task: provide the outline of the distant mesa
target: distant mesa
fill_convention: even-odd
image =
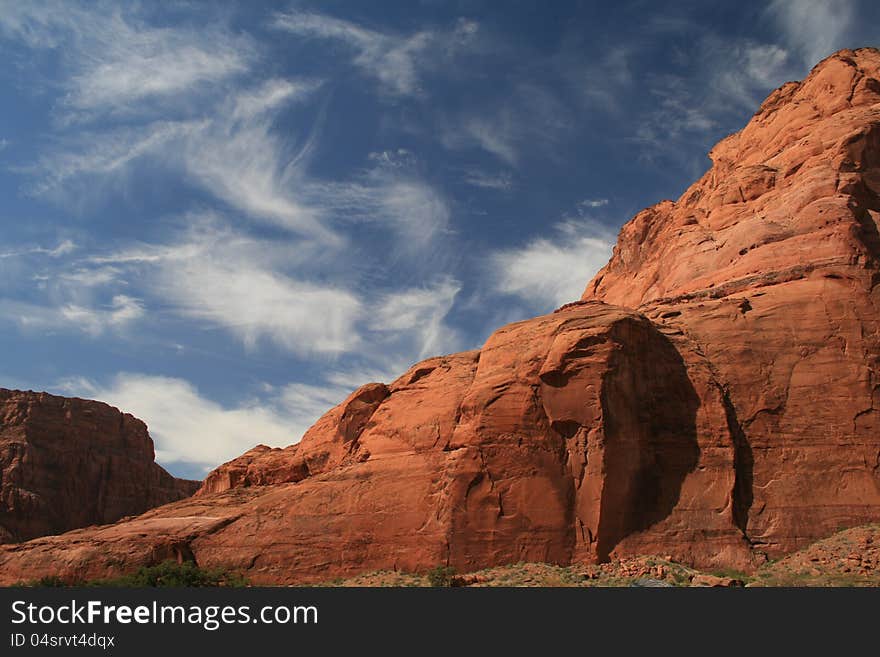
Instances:
[[[0,389],[0,542],[16,542],[91,525],[106,524],[191,495],[199,487],[199,482],[176,479],[154,462],[153,443],[143,422],[104,403],[59,397],[47,394]]]
[[[722,140],[710,153],[713,164],[677,201],[664,201],[639,213],[623,227],[609,264],[587,285],[583,298],[551,314],[502,327],[477,351],[427,359],[392,383],[365,385],[318,421],[299,444],[283,449],[257,448],[213,471],[195,496],[148,511],[139,517],[0,548],[0,582],[49,576],[107,577],[167,558],[194,559],[200,566],[233,569],[257,584],[313,582],[378,570],[424,572],[446,564],[461,573],[517,562],[594,563],[655,553],[701,568],[737,568],[747,572],[839,530],[880,520],[880,72],[880,51],[842,50],[819,64],[803,82],[789,82],[772,93],[743,130]],[[52,401],[51,421],[36,423],[41,435],[87,435],[93,427],[119,423],[113,443],[57,439],[64,458],[43,460],[41,441],[17,458],[31,488],[8,486],[4,469],[3,492],[47,487],[56,497],[91,506],[83,518],[72,503],[51,510],[34,502],[30,518],[6,529],[24,538],[123,515],[137,495],[143,508],[192,490],[157,473],[140,424],[101,405],[85,416],[86,402]],[[6,464],[31,443],[24,437],[4,448]],[[133,426],[129,443],[118,437]],[[134,481],[154,482],[133,491]]]

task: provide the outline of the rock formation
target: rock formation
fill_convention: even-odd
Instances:
[[[480,350],[435,358],[417,364],[393,383],[366,385],[324,416],[297,445],[284,449],[257,448],[212,472],[196,496],[111,526],[40,539],[0,550],[0,581],[50,574],[83,578],[111,575],[170,556],[239,570],[256,583],[318,581],[378,568],[422,571],[446,563],[461,571],[517,561],[592,562],[654,552],[696,565],[750,568],[842,528],[880,519],[880,325],[880,234],[880,51],[842,51],[820,63],[803,83],[787,83],[770,96],[746,127],[712,149],[713,167],[675,202],[665,201],[640,213],[623,227],[611,261],[587,287],[583,299],[546,316],[501,327]]]
[[[721,141],[710,153],[714,166],[674,203],[664,202],[639,214],[623,228],[610,263],[590,282],[582,299],[634,307],[666,332],[677,332],[707,358],[729,401],[729,419],[741,445],[735,519],[753,546],[774,555],[789,552],[841,528],[877,519],[880,508],[880,281],[880,81],[880,52],[865,49],[839,52],[819,65],[803,83],[787,83],[770,95],[744,130]]]
[[[20,541],[94,524],[105,524],[193,494],[199,483],[174,478],[154,462],[153,444],[143,422],[103,403],[58,397],[47,394],[0,389],[0,542]]]

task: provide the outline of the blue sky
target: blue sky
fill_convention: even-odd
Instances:
[[[880,44],[880,5],[866,1],[688,2],[399,2],[49,3],[0,0],[0,223],[0,385],[105,400],[146,420],[155,439],[158,460],[175,474],[193,477],[259,443],[289,445],[323,412],[363,382],[392,379],[421,357],[478,347],[494,328],[573,301],[609,255],[617,230],[634,212],[663,198],[675,198],[710,164],[705,154],[716,141],[745,123],[769,91],[789,79],[801,79],[815,62],[838,48]]]

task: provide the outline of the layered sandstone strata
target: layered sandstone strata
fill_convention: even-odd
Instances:
[[[132,416],[100,402],[63,398],[47,394],[0,389],[0,542],[20,541],[94,524],[106,524],[191,495],[198,486],[198,482],[176,479],[155,463],[153,445],[145,424]]]

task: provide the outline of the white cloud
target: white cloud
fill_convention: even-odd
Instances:
[[[183,165],[189,177],[232,206],[253,216],[292,230],[318,237],[330,243],[339,243],[340,237],[321,222],[318,209],[307,206],[296,197],[294,190],[302,185],[303,174],[296,166],[311,145],[307,143],[299,153],[291,156],[286,152],[283,138],[273,132],[270,111],[278,108],[283,103],[302,99],[314,89],[314,85],[272,81],[255,92],[233,100],[231,115],[224,114],[190,134],[183,144]]]
[[[295,273],[306,262],[316,267],[321,263],[313,246],[306,242],[288,242],[251,238],[230,229],[212,217],[192,217],[190,228],[173,243],[165,245],[146,245],[90,258],[92,265],[136,268],[141,284],[175,314],[196,319],[226,329],[251,350],[265,339],[289,352],[301,355],[334,355],[354,350],[361,342],[356,324],[364,311],[359,298],[346,289],[305,279]]]
[[[96,187],[94,181],[119,187],[119,177],[130,176],[133,166],[144,159],[178,171],[222,201],[252,218],[318,240],[331,249],[344,246],[346,240],[337,227],[349,221],[366,221],[392,230],[397,235],[396,249],[408,256],[435,244],[437,238],[448,232],[450,212],[444,195],[416,175],[414,154],[404,149],[371,153],[369,159],[374,166],[347,181],[322,181],[308,175],[306,167],[314,145],[311,137],[293,154],[273,128],[273,118],[280,108],[306,99],[319,86],[315,82],[273,79],[232,96],[208,119],[173,122],[158,122],[139,128],[83,135],[63,150],[44,157],[33,171],[41,177],[34,191],[65,195],[68,186],[88,180],[88,190]]]
[[[570,134],[576,123],[568,107],[547,88],[537,84],[521,82],[517,85],[510,95],[476,111],[470,110],[460,116],[445,119],[438,136],[445,148],[456,150],[478,148],[492,155],[508,166],[514,167],[520,163],[524,152],[554,156],[564,136]]]
[[[312,424],[324,414],[342,401],[354,390],[369,381],[365,381],[352,385],[340,385],[332,381],[325,385],[318,385],[298,383],[288,383],[275,391],[275,404],[285,409],[292,417],[291,423],[295,428],[295,439],[298,440]]]
[[[741,121],[755,110],[771,90],[786,81],[801,77],[803,72],[789,49],[778,44],[757,42],[750,39],[726,38],[692,25],[687,28],[694,31],[694,44],[691,51],[680,56],[691,70],[687,76],[668,74],[648,77],[647,89],[652,99],[634,122],[636,134],[628,139],[643,146],[640,157],[650,160],[659,155],[665,159],[677,160],[682,152],[710,148],[713,143],[733,129],[741,127]],[[701,158],[688,163],[693,175],[700,175],[706,162]]]
[[[162,153],[162,149],[170,144],[172,149],[176,147],[191,134],[204,128],[199,122],[158,122],[135,129],[125,128],[99,133],[83,134],[60,150],[43,155],[35,166],[24,170],[39,176],[32,190],[36,194],[58,194],[70,182],[82,178],[104,182],[117,180],[116,176],[124,174],[130,164],[142,157]]]
[[[458,348],[460,337],[445,321],[462,285],[450,277],[438,278],[427,284],[381,291],[352,282],[350,271],[339,268],[338,254],[314,242],[256,238],[240,232],[213,215],[187,217],[188,227],[163,244],[135,244],[115,252],[94,254],[75,262],[71,268],[53,273],[53,286],[69,297],[72,289],[86,294],[90,287],[102,287],[119,294],[130,288],[146,299],[157,322],[168,314],[197,320],[197,325],[222,328],[251,350],[270,344],[302,358],[352,356],[374,375],[394,376],[416,358]],[[416,224],[421,221],[415,209],[430,214],[431,208],[414,208],[422,201],[409,199],[405,193],[397,199],[400,215],[411,201]]]
[[[502,121],[498,121],[496,117],[472,117],[463,124],[464,137],[469,138],[484,150],[494,155],[507,164],[512,166],[516,165],[519,155],[516,144],[519,134],[519,126],[515,125],[508,113]]]
[[[377,80],[382,90],[389,94],[402,96],[415,95],[421,93],[420,80],[421,70],[436,65],[436,59],[468,43],[478,31],[478,25],[474,21],[460,20],[452,30],[441,32],[429,30],[420,31],[410,35],[395,34],[369,29],[351,22],[322,14],[297,11],[277,14],[273,23],[275,27],[303,37],[341,41],[355,51],[353,63],[365,73]]]
[[[56,49],[70,74],[65,83],[64,105],[69,109],[89,113],[139,109],[142,101],[159,98],[177,100],[180,93],[191,93],[202,85],[215,83],[248,70],[254,57],[254,49],[249,40],[232,34],[220,27],[207,24],[195,28],[179,27],[151,27],[138,18],[138,7],[90,7],[70,2],[21,2],[3,0],[0,4],[0,34],[16,39],[33,48]]]
[[[778,45],[758,43],[747,40],[732,43],[707,39],[705,53],[710,65],[707,71],[708,79],[707,90],[712,93],[705,103],[708,113],[719,116],[732,107],[744,111],[755,111],[769,91],[788,80],[801,77],[800,67],[795,64],[789,50]]]
[[[64,108],[86,116],[106,110],[135,110],[142,123],[91,132],[80,131],[59,140],[59,149],[41,157],[36,166],[18,170],[38,176],[32,192],[60,196],[63,201],[72,183],[85,180],[87,184],[77,189],[87,194],[120,189],[135,164],[145,159],[168,170],[180,172],[227,204],[257,220],[338,244],[340,237],[322,223],[319,212],[300,203],[293,192],[298,182],[297,162],[306,149],[291,153],[290,140],[272,130],[276,113],[311,96],[319,84],[313,80],[297,81],[273,78],[243,89],[219,83],[250,70],[256,50],[248,38],[237,36],[209,22],[195,29],[181,24],[173,28],[149,26],[140,17],[139,7],[93,9],[74,3],[8,3],[0,4],[0,33],[35,48],[56,48],[66,65]],[[189,117],[149,121],[157,107],[146,101],[159,98],[168,102],[160,108],[164,117]],[[203,116],[193,118],[193,108],[210,107]],[[197,95],[205,89],[213,93],[210,101]]]
[[[38,256],[4,269],[4,288],[0,295],[0,320],[18,325],[24,331],[41,331],[45,332],[74,331],[97,337],[111,332],[121,334],[145,315],[145,308],[141,300],[119,290],[109,294],[95,288],[118,282],[119,272],[107,267],[77,266],[71,257],[79,248],[72,240],[64,239],[54,247],[27,247],[0,254],[0,262],[5,263],[29,256]]]
[[[54,258],[69,254],[76,250],[76,244],[70,240],[64,240],[56,247],[47,251],[48,255]]]
[[[91,288],[118,283],[124,285],[126,284],[122,277],[122,270],[117,267],[81,267],[66,271],[58,272],[54,275],[54,279],[60,283],[83,288]],[[38,280],[49,280],[52,278],[47,275],[40,275]]]
[[[30,255],[47,255],[53,258],[58,258],[70,254],[78,248],[72,240],[63,240],[55,248],[35,247],[0,253],[0,258],[9,258]]]
[[[548,310],[579,299],[589,280],[609,260],[614,239],[606,229],[592,222],[580,222],[566,221],[556,226],[557,235],[552,239],[538,238],[519,248],[501,251],[491,255],[490,264],[495,290],[501,293],[518,296],[535,309]]]
[[[389,294],[380,300],[372,315],[370,328],[374,331],[390,334],[398,339],[402,336],[407,340],[414,343],[414,349],[408,350],[416,354],[417,359],[452,351],[458,347],[459,341],[458,334],[444,322],[462,286],[457,281],[448,278],[437,281],[431,286],[399,290]]]
[[[786,49],[774,44],[756,44],[745,47],[744,52],[744,70],[749,81],[761,86],[771,88],[779,85],[781,77],[787,69],[789,64],[789,54]]]
[[[113,297],[108,308],[92,308],[71,304],[63,306],[59,309],[60,316],[67,322],[78,327],[85,332],[93,336],[99,336],[105,331],[112,328],[120,328],[141,318],[145,311],[142,304],[139,300],[120,294]]]
[[[420,179],[412,170],[413,155],[409,153],[392,155],[385,151],[370,158],[377,166],[346,182],[332,182],[304,181],[301,190],[310,206],[320,207],[338,217],[340,221],[365,223],[390,230],[395,237],[389,253],[394,256],[423,257],[430,251],[436,252],[439,240],[448,234],[451,215],[447,198],[431,185]]]
[[[201,466],[205,472],[259,444],[280,447],[296,443],[317,418],[345,397],[349,392],[334,386],[291,384],[278,391],[273,390],[264,400],[254,399],[231,405],[223,405],[205,397],[189,382],[183,379],[132,373],[120,373],[106,387],[83,379],[74,379],[63,382],[60,387],[63,392],[104,401],[138,417],[146,422],[156,447],[157,460],[163,464],[186,463]]]
[[[121,331],[144,316],[145,308],[140,300],[118,293],[107,304],[87,306],[71,302],[54,305],[42,304],[0,298],[0,315],[5,320],[16,324],[24,331],[60,331],[71,330],[81,332],[95,338],[101,336],[110,331]]]
[[[383,180],[377,188],[379,204],[378,211],[379,219],[387,221],[400,237],[401,241],[398,247],[412,253],[421,251],[429,247],[440,234],[447,230],[450,215],[446,200],[432,187],[416,179]]]
[[[232,120],[239,120],[252,119],[277,109],[292,101],[304,99],[309,96],[320,86],[319,82],[300,80],[296,81],[278,78],[273,78],[266,81],[253,89],[241,92],[233,100]]]
[[[463,178],[465,183],[474,187],[502,191],[508,191],[512,190],[514,186],[512,176],[508,173],[491,174],[477,170],[468,170]]]
[[[578,210],[591,209],[595,209],[601,207],[607,206],[610,201],[606,198],[599,199],[584,199],[578,203]]]
[[[210,321],[229,330],[252,349],[265,337],[290,352],[305,355],[314,353],[335,354],[354,350],[361,340],[354,325],[362,311],[360,301],[347,290],[297,280],[257,266],[231,262],[207,257],[171,266],[163,272],[164,291],[182,315]]]
[[[298,167],[310,146],[308,142],[298,153],[290,154],[284,139],[273,131],[273,114],[285,105],[303,100],[317,88],[316,83],[273,79],[231,97],[217,108],[216,114],[200,120],[156,122],[135,128],[124,128],[107,132],[82,134],[60,151],[44,156],[33,170],[41,178],[34,188],[35,193],[64,194],[68,186],[78,181],[98,182],[118,187],[119,178],[129,175],[134,164],[145,158],[172,170],[182,171],[187,178],[234,208],[257,220],[320,239],[337,246],[342,239],[322,222],[319,210],[306,205],[294,195],[302,174]]]
[[[355,390],[365,384],[373,382],[382,382],[387,383],[393,381],[406,371],[413,363],[413,357],[392,354],[388,355],[383,355],[380,364],[375,366],[349,367],[343,370],[331,371],[326,374],[325,379],[328,384],[350,392]]]
[[[379,152],[369,152],[368,159],[380,167],[384,167],[394,169],[407,169],[413,167],[415,163],[415,158],[412,152],[403,148],[399,148],[395,150],[386,150]]]
[[[857,10],[855,0],[774,0],[768,10],[779,28],[786,43],[799,53],[805,66],[811,67],[838,49],[855,45],[850,40],[850,34],[853,29]]]

